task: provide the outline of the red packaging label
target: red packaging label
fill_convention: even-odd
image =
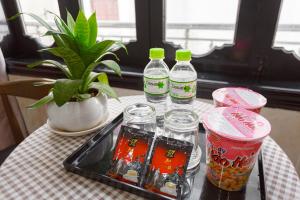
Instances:
[[[153,140],[154,134],[153,132],[148,132],[133,128],[124,126],[122,126],[116,143],[114,155],[112,161],[111,168],[108,173],[108,175],[115,178],[128,183],[136,184],[140,183],[144,170],[146,159],[147,161],[147,156]]]
[[[151,156],[151,160],[147,174],[147,178],[145,188],[154,192],[162,194],[173,197],[178,197],[180,194],[182,185],[186,170],[190,157],[193,147],[194,146],[190,143],[164,137],[158,137],[155,142],[152,152]]]

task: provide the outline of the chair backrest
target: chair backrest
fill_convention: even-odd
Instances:
[[[13,81],[0,82],[0,94],[3,95],[8,95],[33,99],[39,99],[45,96],[49,93],[49,91],[52,86],[50,85],[46,85],[34,86],[35,83],[54,81],[50,79],[40,78],[36,78],[38,79],[21,80]]]
[[[15,114],[15,113],[11,104],[8,96],[24,97],[26,98],[35,99],[39,99],[48,94],[51,87],[50,85],[34,86],[34,83],[39,82],[49,81],[49,79],[46,79],[40,78],[38,79],[23,80],[13,81],[8,81],[0,82],[0,93],[5,110],[6,113],[9,119],[9,121],[16,143],[20,143],[24,138],[24,132],[21,127],[20,122]],[[24,121],[23,119],[23,123],[25,124]]]

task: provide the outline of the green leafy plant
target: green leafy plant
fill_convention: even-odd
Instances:
[[[107,74],[102,72],[100,74],[92,71],[99,65],[103,65],[111,69],[121,77],[121,69],[117,62],[113,60],[104,60],[103,58],[107,55],[112,55],[118,60],[118,56],[112,52],[122,47],[127,52],[126,47],[121,42],[112,40],[104,40],[100,42],[97,41],[97,34],[98,29],[96,17],[96,13],[93,13],[88,19],[85,15],[83,11],[80,10],[75,21],[69,12],[67,12],[67,22],[63,21],[59,16],[51,12],[50,13],[54,15],[54,19],[56,26],[55,30],[48,23],[38,16],[31,13],[20,13],[10,18],[10,21],[23,14],[29,15],[47,29],[45,35],[52,36],[57,47],[43,49],[39,51],[43,52],[46,51],[62,59],[65,63],[63,64],[55,60],[41,60],[28,65],[29,68],[33,68],[42,64],[49,64],[61,70],[67,78],[61,79],[51,82],[36,83],[36,86],[47,84],[54,84],[48,95],[31,105],[30,108],[36,108],[53,101],[60,107],[69,101],[81,101],[99,94],[102,93],[117,99],[117,95],[111,87],[109,86]]]

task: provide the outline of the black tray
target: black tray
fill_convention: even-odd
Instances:
[[[171,199],[169,197],[151,192],[143,188],[125,183],[105,175],[107,170],[109,169],[111,159],[114,147],[119,131],[121,123],[123,119],[123,115],[121,114],[105,127],[97,132],[97,134],[92,137],[84,144],[69,156],[64,162],[64,166],[67,170],[85,177],[90,178],[117,188],[151,199]],[[202,155],[200,165],[200,169],[195,170],[186,181],[183,194],[181,199],[200,200],[198,199],[209,200],[214,199],[239,200],[243,199],[248,200],[254,200],[258,199],[265,200],[265,187],[264,182],[262,157],[260,153],[258,159],[252,172],[247,185],[242,191],[236,192],[228,192],[217,188],[209,182],[205,175],[205,132],[202,124],[199,124],[200,136],[200,146],[202,151]],[[193,185],[190,193],[188,186],[192,181]]]

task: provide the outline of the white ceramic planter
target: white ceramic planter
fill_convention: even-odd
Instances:
[[[96,97],[93,97],[83,101],[79,102],[68,102],[59,108],[54,102],[49,104],[47,110],[48,118],[52,128],[59,129],[65,131],[70,131],[70,132],[87,130],[96,126],[102,122],[108,115],[107,106],[107,97],[101,94]]]

